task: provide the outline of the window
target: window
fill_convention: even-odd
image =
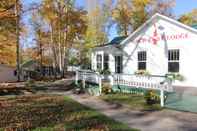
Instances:
[[[168,72],[173,72],[174,73],[179,72],[179,66],[180,52],[178,49],[172,49],[174,50],[169,50],[168,53]]]
[[[104,65],[104,70],[108,70],[109,68],[109,55],[108,54],[104,54],[104,63],[103,67]]]
[[[141,51],[139,52],[138,53],[138,70],[146,70],[146,65],[147,55],[146,51]]]
[[[103,69],[102,68],[102,55],[97,55],[96,59],[97,63],[97,70]]]
[[[115,56],[115,73],[122,73],[123,71],[123,57],[121,56]]]

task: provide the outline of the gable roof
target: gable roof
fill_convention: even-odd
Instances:
[[[192,28],[197,29],[197,24],[195,24],[191,26]]]
[[[124,40],[128,37],[126,36],[117,36],[119,37],[114,37],[110,42],[103,45],[97,46],[95,47],[103,47],[111,45],[114,46],[118,45]]]
[[[28,68],[35,64],[39,64],[39,62],[35,60],[31,59],[29,60],[28,60],[21,64],[21,68]]]
[[[197,30],[196,27],[197,25],[196,25],[193,27],[188,26],[180,22],[178,22],[178,21],[168,17],[160,14],[158,13],[157,13],[154,15],[141,26],[131,34],[124,40],[119,44],[122,45],[126,43],[128,42],[126,41],[128,41],[137,35],[138,33],[139,32],[145,28],[150,24],[155,20],[160,19],[162,19],[169,22],[177,25],[188,30],[197,34]]]
[[[116,37],[109,42],[108,45],[115,45],[120,44],[123,40],[127,38],[127,36],[118,36],[120,37]]]

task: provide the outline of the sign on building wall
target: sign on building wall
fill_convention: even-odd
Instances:
[[[176,32],[173,34],[169,34],[165,33],[167,34],[163,33],[163,34],[158,33],[158,26],[157,28],[156,24],[154,24],[153,29],[150,33],[149,36],[146,37],[144,36],[141,37],[136,40],[137,43],[151,43],[155,45],[158,43],[156,42],[163,41],[178,40],[180,40],[189,39],[190,37],[188,33],[178,32],[177,34]]]

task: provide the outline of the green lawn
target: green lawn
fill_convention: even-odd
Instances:
[[[58,96],[50,95],[34,95],[30,96],[23,97],[1,98],[0,96],[0,104],[1,108],[0,113],[0,130],[7,129],[7,130],[12,129],[40,131],[52,131],[71,130],[89,131],[87,130],[96,131],[100,131],[116,130],[120,131],[122,130],[127,131],[131,131],[136,129],[130,129],[128,126],[113,120],[107,117],[92,109],[86,107],[82,105],[67,97]]]
[[[126,105],[130,108],[134,110],[150,111],[155,110],[159,110],[163,109],[161,108],[159,103],[157,104],[151,105],[147,105],[143,95],[130,94],[116,93],[114,94],[108,94],[101,96],[101,99],[110,103],[113,103]]]

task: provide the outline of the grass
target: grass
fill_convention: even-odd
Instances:
[[[111,103],[126,105],[130,108],[134,110],[151,111],[157,110],[161,110],[162,109],[159,103],[158,104],[148,105],[146,104],[146,100],[145,100],[143,95],[130,94],[116,93],[114,94],[108,94],[101,96],[101,100],[102,98],[103,100],[108,102]]]
[[[14,97],[8,98],[1,98],[0,101],[1,110],[0,111],[0,130],[22,130],[45,131],[59,131],[64,130],[73,131],[77,130],[84,131],[109,131],[107,130],[130,131],[137,129],[131,129],[126,125],[111,119],[94,110],[84,106],[67,97],[64,97],[55,95],[33,95],[31,96]]]

